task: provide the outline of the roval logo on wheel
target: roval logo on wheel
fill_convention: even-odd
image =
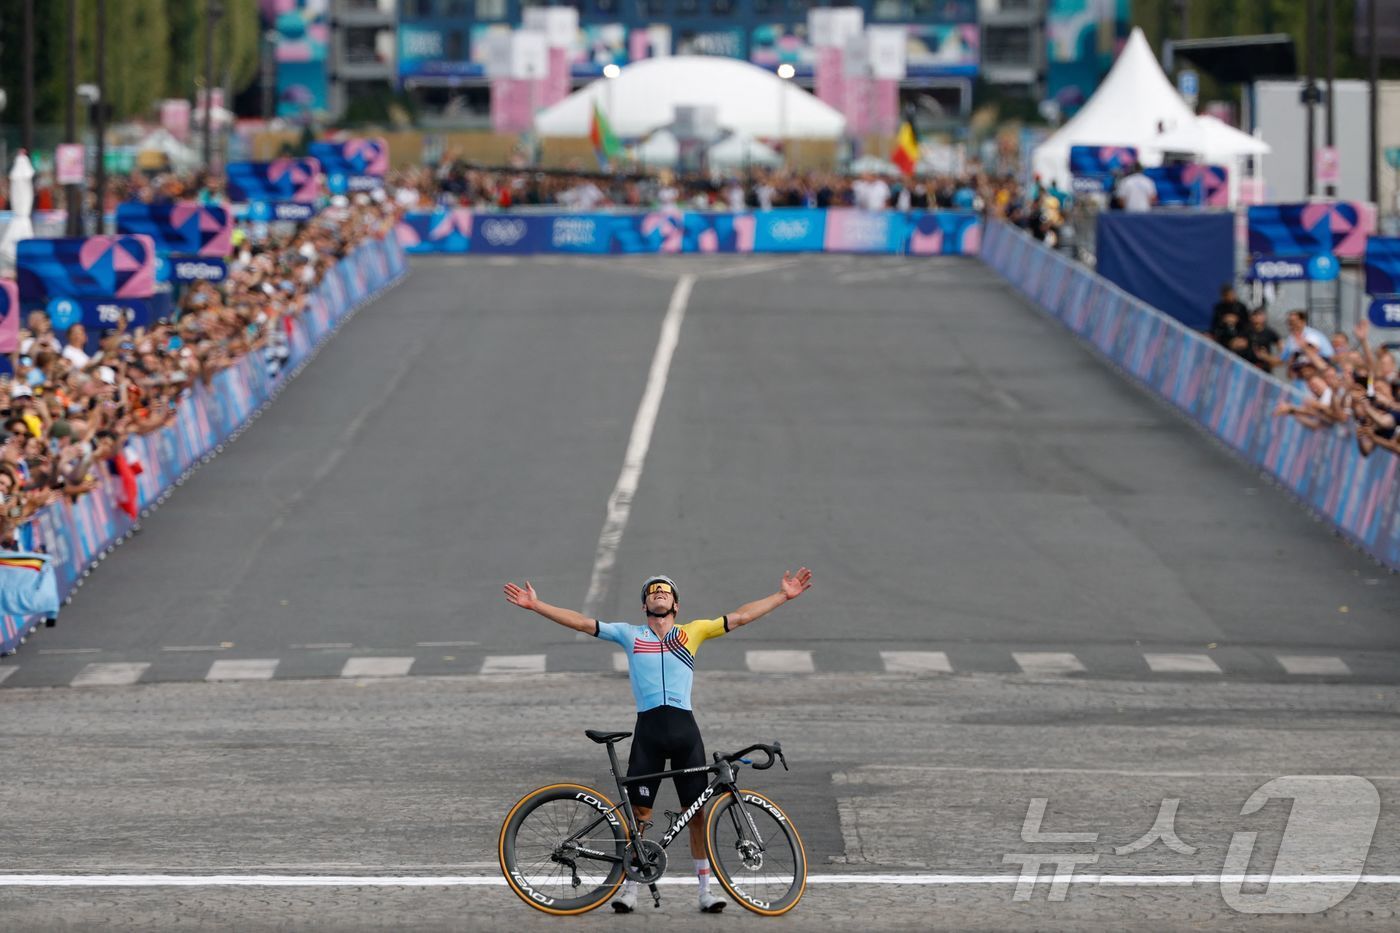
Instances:
[[[527,230],[525,220],[486,220],[482,222],[482,233],[487,242],[494,246],[505,246],[512,245],[523,239]]]

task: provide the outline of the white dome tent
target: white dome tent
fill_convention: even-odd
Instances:
[[[1162,134],[1193,125],[1198,118],[1169,81],[1155,58],[1141,29],[1135,28],[1107,76],[1079,112],[1036,149],[1032,156],[1033,170],[1047,181],[1052,181],[1064,190],[1070,190],[1069,151],[1072,146],[1132,146],[1138,148],[1140,160],[1146,165],[1160,164],[1160,149],[1154,141]]]
[[[588,135],[595,106],[607,116],[614,133],[623,139],[641,137],[673,122],[677,105],[715,106],[718,126],[731,132],[769,138],[780,135],[797,139],[836,139],[844,132],[845,119],[841,113],[790,81],[784,81],[771,72],[746,62],[715,56],[673,56],[642,60],[621,69],[619,77],[598,79],[535,115],[534,129],[540,136],[579,137]]]

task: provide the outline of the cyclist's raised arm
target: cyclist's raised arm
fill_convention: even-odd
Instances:
[[[512,582],[504,585],[504,592],[507,599],[512,604],[535,612],[563,626],[594,636],[597,632],[595,620],[586,617],[575,611],[550,605],[539,599],[531,584],[527,580],[523,589]]]
[[[727,615],[727,626],[729,630],[745,625],[765,615],[784,603],[797,597],[811,587],[811,571],[803,566],[794,574],[785,573],[779,590],[774,594],[746,604]]]

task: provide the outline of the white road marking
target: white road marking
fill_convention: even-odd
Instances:
[[[1203,654],[1160,654],[1148,653],[1143,656],[1153,672],[1169,672],[1206,673],[1219,674],[1223,673],[1213,659]]]
[[[415,659],[411,657],[356,657],[347,660],[341,672],[341,677],[395,677],[406,676]]]
[[[353,643],[311,643],[309,644],[294,644],[290,646],[293,649],[315,650],[338,649],[345,650],[353,647]]]
[[[480,673],[485,674],[495,674],[544,673],[546,668],[546,656],[542,654],[532,654],[528,655],[490,655],[485,658]]]
[[[167,652],[196,652],[221,651],[233,647],[233,643],[224,643],[217,645],[193,646],[163,646],[160,651]]]
[[[114,686],[135,684],[149,667],[150,663],[122,663],[89,663],[71,682],[71,686],[77,687],[88,686]]]
[[[699,276],[709,279],[725,279],[763,273],[788,267],[797,264],[801,260],[793,259],[759,264],[748,264],[729,267],[711,272],[707,271],[702,271]]]
[[[1348,675],[1352,673],[1349,667],[1342,659],[1332,656],[1293,656],[1277,655],[1277,659],[1286,672],[1293,675]]]
[[[621,471],[607,505],[607,513],[598,542],[589,587],[581,611],[585,617],[597,618],[600,606],[607,593],[618,550],[630,515],[631,504],[641,476],[687,305],[696,277],[688,273],[681,275],[672,294],[652,361],[647,383],[636,415]]]
[[[947,653],[938,651],[880,651],[886,673],[952,673],[952,668]]]
[[[749,670],[758,673],[814,673],[814,665],[811,651],[803,650],[748,650],[746,654],[746,663]]]
[[[613,652],[612,657],[612,665],[614,672],[623,673],[628,673],[630,669],[628,656],[622,652]]]
[[[0,668],[0,684],[4,683],[6,679],[15,673],[19,669],[19,665],[12,665]]]
[[[82,654],[99,653],[104,649],[96,648],[79,648],[57,649],[44,649],[40,648],[37,653],[42,654],[65,655],[74,654]]]
[[[416,643],[416,647],[431,647],[435,648],[444,647],[471,647],[480,644],[476,641],[430,641]]]
[[[1024,673],[1031,674],[1061,674],[1085,671],[1084,666],[1073,653],[1063,652],[1013,652],[1013,657]]]
[[[279,659],[229,659],[214,661],[205,678],[208,682],[242,680],[270,680],[279,664]]]
[[[0,887],[381,887],[428,887],[505,886],[505,880],[499,873],[479,875],[439,875],[167,874],[38,874],[13,873],[0,875]],[[1233,884],[1300,885],[1354,883],[1373,885],[1400,885],[1400,875],[1364,874],[1359,876],[1330,874],[1270,876],[1266,874],[1126,875],[1076,873],[1070,883],[1077,885],[1152,887]],[[808,875],[808,885],[907,885],[952,887],[966,885],[1017,885],[1024,882],[1018,875],[988,875],[913,873],[854,873]],[[696,880],[683,874],[660,879],[657,884],[669,886],[693,886]]]
[[[833,784],[887,783],[898,778],[888,772],[907,771],[913,773],[911,780],[923,780],[922,772],[940,772],[969,774],[1038,775],[1105,776],[1139,778],[1209,779],[1222,778],[1239,779],[1278,776],[1273,771],[1160,771],[1121,769],[1032,767],[1016,768],[981,766],[867,765],[863,765],[858,771],[833,773]],[[1400,781],[1400,774],[1361,774],[1369,781]],[[1300,775],[1325,780],[1331,779],[1332,774]]]

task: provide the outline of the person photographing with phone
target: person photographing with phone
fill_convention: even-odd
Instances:
[[[523,588],[511,582],[504,586],[505,597],[511,604],[537,613],[567,628],[618,644],[626,651],[631,684],[638,711],[627,768],[628,777],[666,770],[687,768],[705,765],[704,744],[692,710],[691,692],[695,662],[701,644],[755,621],[804,592],[812,586],[812,572],[804,566],[792,574],[784,573],[779,590],[722,616],[678,624],[678,592],[675,582],[664,574],[647,578],[640,593],[647,623],[604,622],[541,601],[527,579]],[[726,902],[709,892],[710,870],[702,822],[696,819],[688,828],[699,886],[699,910],[712,913],[722,911]],[[632,807],[643,828],[649,824],[660,779],[628,786]],[[673,778],[683,811],[701,797],[706,785],[704,773],[677,776]],[[629,880],[612,905],[619,914],[634,911],[636,903],[636,883]]]

